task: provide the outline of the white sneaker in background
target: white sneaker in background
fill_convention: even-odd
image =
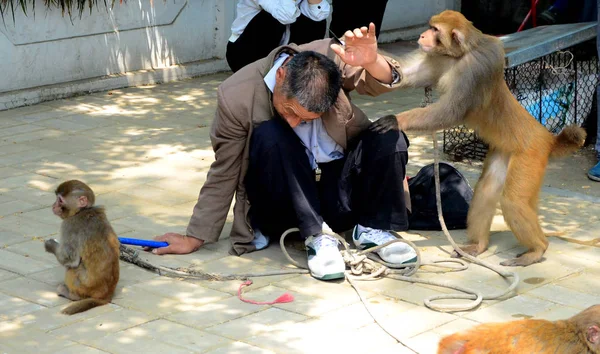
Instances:
[[[358,225],[354,228],[352,238],[357,248],[364,250],[381,245],[396,239],[396,237],[389,232],[382,230],[365,227]],[[383,248],[375,252],[386,262],[396,264],[410,263],[416,261],[417,257],[415,250],[406,243],[397,242]]]

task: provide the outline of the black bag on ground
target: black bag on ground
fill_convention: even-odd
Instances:
[[[458,170],[448,163],[439,162],[440,176],[440,184],[442,211],[446,225],[449,230],[454,229],[465,229],[467,225],[467,218],[468,210],[473,194],[473,190],[466,179]],[[424,167],[413,177],[408,180],[412,209],[412,213],[409,213],[409,229],[416,230],[442,230],[438,217],[436,202],[435,184],[434,175],[434,165],[431,164]]]

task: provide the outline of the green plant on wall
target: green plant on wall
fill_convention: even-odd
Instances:
[[[68,14],[70,18],[74,12],[78,12],[80,17],[85,9],[89,9],[90,13],[94,7],[98,7],[99,4],[103,4],[107,9],[110,4],[111,9],[117,0],[47,0],[43,0],[44,4],[47,9],[57,8],[61,10],[63,15]],[[15,11],[21,10],[27,16],[29,8],[35,15],[35,8],[36,0],[0,0],[0,14],[4,20],[4,15],[8,12],[12,13],[13,22],[14,20]],[[118,0],[121,3],[126,0]]]

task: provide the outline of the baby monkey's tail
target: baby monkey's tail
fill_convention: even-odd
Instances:
[[[61,311],[64,314],[71,315],[86,311],[95,307],[104,305],[109,303],[109,301],[91,298],[80,300],[73,303]]]

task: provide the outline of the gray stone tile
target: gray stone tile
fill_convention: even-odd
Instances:
[[[151,316],[138,311],[126,309],[116,309],[116,310],[104,313],[92,318],[64,326],[50,332],[49,333],[61,339],[76,340],[81,343],[88,344],[93,344],[94,347],[102,349],[101,347],[95,344],[94,340],[122,330],[136,326],[151,321],[157,317]]]
[[[9,271],[20,274],[28,274],[48,269],[54,266],[54,264],[50,264],[46,262],[40,261],[30,258],[11,252],[4,250],[0,250],[0,269],[8,270]]]
[[[587,294],[553,284],[549,284],[532,290],[526,293],[528,295],[533,296],[556,303],[562,305],[583,309],[596,304],[600,304],[600,296]]]
[[[33,328],[45,331],[49,331],[80,322],[120,309],[117,305],[111,304],[96,307],[78,314],[70,315],[61,314],[62,309],[70,305],[70,302],[67,303],[59,306],[49,308],[45,308],[15,318],[13,322],[18,323],[26,329]]]
[[[122,334],[129,334],[134,338],[141,338],[154,339],[160,342],[167,344],[172,347],[182,347],[190,351],[197,352],[202,352],[231,343],[232,341],[222,336],[212,334],[177,323],[162,319],[154,321],[137,326],[126,331]]]
[[[54,353],[57,354],[99,354],[106,353],[106,352],[87,346],[80,344],[74,344],[56,352]]]
[[[0,167],[0,178],[4,178],[17,176],[20,175],[25,174],[28,172],[21,169],[14,167]],[[4,150],[4,147],[2,147],[2,150]]]
[[[143,338],[137,339],[132,338],[129,332],[118,332],[101,339],[90,341],[90,345],[105,352],[117,354],[143,353],[154,354],[171,353],[178,354],[195,353],[188,349],[164,343],[154,339]]]
[[[52,190],[57,186],[60,182],[55,179],[40,175],[31,173],[26,173],[28,174],[24,174],[10,177],[2,178],[0,182],[3,187],[3,192],[12,189],[26,187],[30,187],[39,189],[47,191]]]
[[[50,285],[57,286],[64,281],[65,277],[65,267],[61,265],[57,261],[54,267],[39,272],[31,273],[27,275],[29,278],[37,280],[45,283]]]
[[[22,299],[12,296],[7,295],[0,293],[0,321],[8,320],[36,311],[44,308],[44,307],[34,303],[26,301]]]
[[[133,265],[124,262],[120,262],[120,273],[119,286],[123,287],[146,281],[152,279],[159,277],[159,275],[157,274]]]
[[[208,354],[247,354],[245,353],[254,354],[274,354],[275,352],[250,345],[242,342],[237,341],[210,351],[206,352]]]
[[[275,307],[307,316],[319,316],[327,312],[347,306],[360,301],[358,297],[354,299],[332,299],[327,297],[317,298],[313,296],[303,294],[274,286],[267,286],[256,290],[244,292],[243,296],[247,299],[260,302],[273,301],[287,292],[294,297],[294,301],[289,303],[278,303],[271,306]]]
[[[22,200],[30,203],[35,204],[46,207],[45,211],[49,214],[52,215],[50,207],[53,203],[55,199],[54,189],[48,190],[42,190],[38,188],[30,187],[18,187],[2,193],[3,195],[7,196],[16,200]],[[46,218],[43,218],[43,221],[46,221]],[[41,214],[44,210],[40,210]],[[54,218],[58,219],[55,215]]]
[[[17,153],[14,153],[0,156],[0,165],[13,166],[13,165],[20,168],[24,163],[32,161],[38,160],[45,157],[52,156],[58,154],[54,151],[44,150],[33,149],[35,150],[29,150]],[[30,168],[23,168],[32,172],[39,173],[35,168],[28,167]]]
[[[22,242],[24,242],[30,239],[23,236],[24,235],[17,234],[13,232],[5,231],[0,230],[0,248],[5,248],[10,245]]]
[[[536,315],[547,311],[559,305],[549,301],[526,295],[519,295],[509,299],[463,316],[465,318],[477,321],[482,323],[489,322],[500,322],[509,321],[517,319],[529,318]]]
[[[52,286],[48,284],[40,282],[36,280],[24,277],[22,277],[15,279],[6,281],[0,283],[0,292],[14,296],[43,306],[50,307],[69,303],[70,301],[57,295],[56,286]]]
[[[205,331],[236,340],[241,340],[245,338],[265,332],[270,332],[282,327],[297,322],[305,321],[308,317],[294,313],[275,308],[271,308],[240,318],[231,320],[225,323],[206,328]]]
[[[182,307],[181,312],[185,309],[202,305],[231,297],[229,294],[217,291],[179,280],[165,277],[159,277],[137,284],[131,287],[145,292],[152,293],[165,297],[173,299]]]
[[[21,235],[30,239],[37,238],[43,238],[52,235],[56,235],[58,229],[54,226],[25,218],[20,215],[12,215],[0,219],[0,228],[15,234]]]
[[[9,348],[8,353],[56,353],[75,344],[71,341],[58,338],[50,334],[34,329],[23,330],[18,324],[12,324],[0,323],[0,342],[5,346]]]
[[[118,287],[113,298],[112,302],[124,308],[130,309],[145,313],[159,317],[172,313],[185,310],[185,306],[174,299],[161,296],[133,286],[129,286],[125,287]]]
[[[0,282],[1,282],[13,279],[19,277],[19,275],[15,273],[0,269]]]
[[[433,311],[423,307],[416,308],[406,311],[397,316],[389,316],[377,321],[393,335],[400,339],[407,339],[428,331],[455,320],[459,318],[452,314]]]
[[[577,314],[583,310],[579,307],[575,307],[561,306],[559,307],[554,307],[547,311],[537,314],[535,318],[542,319],[551,321],[564,320],[569,318]]]
[[[57,260],[55,255],[51,253],[46,252],[44,246],[44,239],[40,238],[14,244],[4,248],[8,251],[18,254],[22,255],[25,257],[35,259],[41,261],[46,262],[54,266],[60,265]]]
[[[20,124],[22,125],[18,125],[9,127],[5,127],[0,129],[0,138],[10,136],[32,132],[43,129],[43,127],[36,126],[27,124]]]
[[[49,205],[39,209],[27,212],[23,212],[20,216],[23,218],[28,219],[35,220],[49,225],[49,227],[53,227],[57,231],[59,230],[61,223],[61,219],[52,213],[51,206]],[[40,199],[39,202],[53,203],[52,199],[47,201]]]
[[[556,285],[588,294],[595,295],[600,293],[600,267],[596,267],[593,266],[586,268],[580,272],[576,273],[571,276],[564,278],[556,282]]]
[[[231,297],[226,299],[217,301],[190,309],[172,315],[166,316],[169,320],[193,327],[204,328],[216,325],[263,310],[266,306],[255,305],[242,302],[236,297]]]

